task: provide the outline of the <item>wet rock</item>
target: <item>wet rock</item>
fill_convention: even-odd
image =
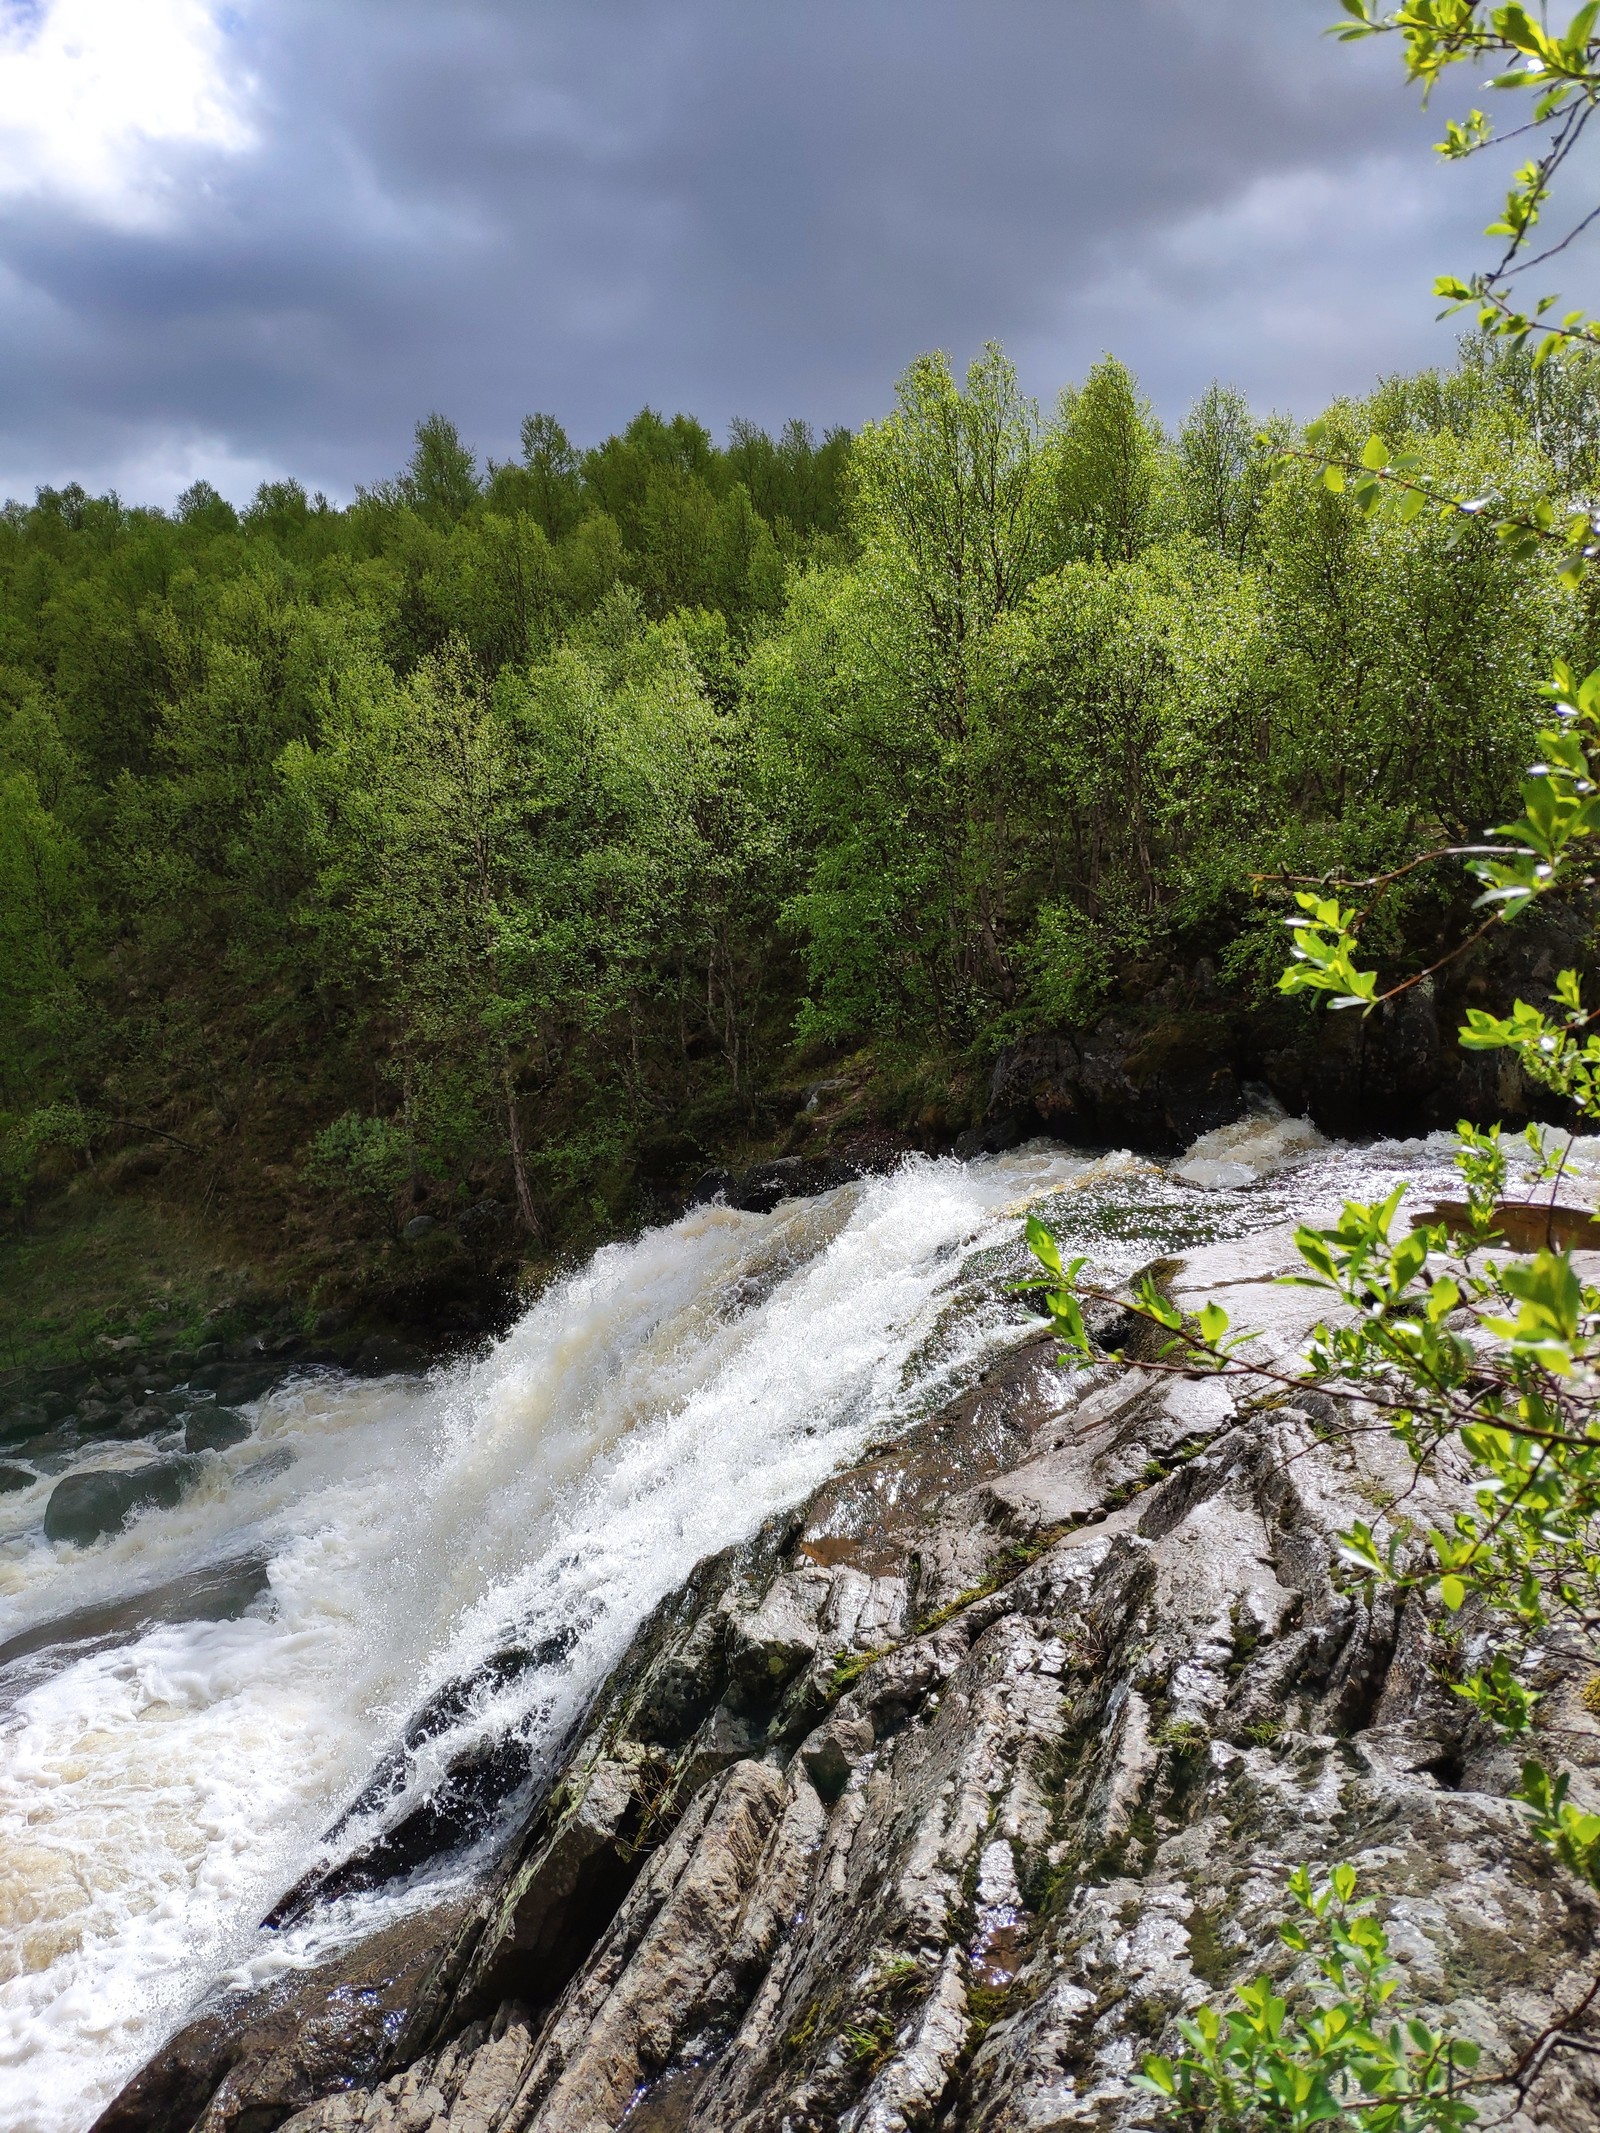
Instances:
[[[392,1335],[374,1335],[362,1344],[356,1359],[358,1368],[376,1374],[388,1374],[414,1370],[420,1366],[421,1357],[413,1346]]]
[[[756,1609],[731,1617],[728,1634],[731,1678],[736,1692],[756,1703],[770,1703],[816,1653],[820,1639],[820,1617],[832,1583],[827,1572],[806,1568],[777,1577]]]
[[[192,1572],[127,1598],[86,1607],[19,1633],[0,1645],[0,1668],[37,1654],[81,1648],[85,1645],[108,1646],[133,1640],[158,1623],[235,1619],[269,1589],[265,1557],[250,1557]]]
[[[1014,1111],[1004,1113],[957,1136],[952,1151],[957,1159],[966,1161],[985,1154],[999,1154],[1018,1146],[1027,1136],[1027,1121],[1022,1114]]]
[[[180,1455],[126,1470],[104,1470],[68,1476],[56,1484],[48,1501],[43,1522],[46,1539],[87,1546],[103,1536],[120,1530],[142,1509],[174,1507],[200,1474],[200,1461]]]
[[[205,2133],[267,2133],[315,2097],[349,2089],[382,2063],[390,2039],[404,2021],[432,1961],[460,1915],[460,1905],[448,1905],[409,1918],[373,1937],[353,1954],[309,1972],[292,1972],[242,2007],[227,1994],[190,2024],[101,2114],[92,2133],[173,2133],[204,2121]]]
[[[1232,1060],[1237,1046],[1228,1018],[1199,1012],[1146,1020],[1119,1014],[1106,1016],[1089,1029],[1027,1038],[1002,1053],[992,1074],[988,1112],[995,1122],[1031,1119],[1047,1131],[1069,1140],[1115,1143],[1141,1149],[1172,1151],[1241,1116],[1246,1104]]]
[[[8,1462],[0,1462],[0,1494],[12,1493],[31,1487],[38,1478],[33,1470]]]
[[[250,1422],[233,1408],[208,1405],[188,1411],[184,1418],[184,1444],[186,1452],[223,1451],[243,1442],[252,1434]]]
[[[1121,1003],[1089,1024],[1031,1033],[1001,1052],[994,1067],[985,1123],[957,1144],[961,1153],[983,1152],[986,1135],[1022,1126],[1074,1139],[1168,1153],[1244,1114],[1250,1087],[1263,1087],[1290,1115],[1308,1114],[1322,1130],[1340,1134],[1416,1132],[1451,1126],[1463,1116],[1478,1122],[1559,1117],[1557,1102],[1528,1083],[1512,1058],[1459,1049],[1455,1035],[1472,1006],[1505,1015],[1518,996],[1542,1006],[1561,967],[1595,971],[1592,912],[1546,908],[1532,923],[1494,932],[1468,955],[1363,1018],[1229,996],[1206,959],[1155,984],[1148,973],[1129,971]],[[1415,969],[1439,953],[1437,940],[1410,960]],[[1471,929],[1464,915],[1456,937]]]
[[[157,1433],[167,1426],[169,1418],[165,1409],[158,1403],[147,1401],[123,1409],[117,1420],[114,1435],[126,1439],[135,1439]]]
[[[791,1156],[760,1163],[739,1174],[727,1192],[729,1204],[749,1212],[769,1212],[786,1199],[815,1196],[852,1181],[865,1173],[866,1165],[841,1153],[815,1158]]]
[[[906,1152],[899,1142],[891,1144],[840,1148],[818,1157],[791,1155],[760,1162],[742,1171],[720,1168],[705,1171],[688,1193],[685,1205],[692,1207],[722,1202],[743,1212],[767,1213],[788,1199],[816,1196],[890,1166]]]
[[[0,1419],[0,1442],[10,1442],[26,1438],[41,1432],[48,1427],[50,1418],[41,1403],[29,1401],[18,1401],[7,1407]]]

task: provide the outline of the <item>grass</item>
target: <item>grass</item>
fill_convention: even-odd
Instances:
[[[235,1244],[196,1214],[172,1212],[147,1200],[121,1200],[81,1192],[64,1195],[43,1210],[33,1230],[0,1237],[0,1369],[72,1361],[96,1352],[101,1336],[131,1333],[180,1346],[197,1335],[202,1325],[235,1302],[248,1281]]]

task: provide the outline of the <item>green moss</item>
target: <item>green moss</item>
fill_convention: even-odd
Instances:
[[[1168,1720],[1156,1728],[1154,1738],[1157,1745],[1168,1749],[1180,1757],[1192,1757],[1203,1753],[1208,1745],[1211,1737],[1208,1729],[1197,1720]]]
[[[810,2046],[816,2034],[821,2014],[821,2001],[813,2000],[807,2008],[800,2022],[785,2040],[789,2049],[796,2052],[803,2052]]]
[[[829,1695],[838,1696],[854,1685],[869,1668],[898,1647],[891,1644],[867,1651],[848,1655],[837,1663],[829,1680]]]
[[[1217,1915],[1197,1904],[1186,1924],[1191,1968],[1206,1984],[1218,1989],[1227,1983],[1233,1966],[1218,1932]]]
[[[981,2037],[1005,2011],[1013,1989],[1012,1982],[995,1985],[973,1984],[968,1986],[966,1993],[967,2013],[976,2039]]]

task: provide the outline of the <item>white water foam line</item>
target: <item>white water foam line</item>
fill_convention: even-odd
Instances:
[[[211,1987],[254,1982],[429,1898],[428,1888],[372,1892],[291,1933],[261,1933],[262,1913],[325,1852],[319,1841],[424,1699],[501,1649],[556,1636],[565,1656],[485,1694],[405,1770],[405,1798],[421,1797],[450,1752],[480,1732],[511,1727],[552,1753],[651,1607],[705,1555],[744,1537],[1025,1330],[997,1293],[942,1342],[928,1341],[968,1253],[1017,1238],[1019,1208],[1042,1194],[1119,1179],[1135,1198],[1150,1166],[1048,1148],[969,1165],[930,1161],[762,1216],[705,1208],[595,1258],[549,1290],[486,1356],[419,1381],[310,1380],[265,1402],[250,1442],[215,1458],[200,1489],[85,1551],[42,1539],[43,1488],[0,1501],[0,1637],[256,1552],[268,1558],[268,1588],[238,1619],[160,1624],[114,1647],[31,1659],[0,1711],[0,2125],[9,2133],[81,2133],[131,2072]],[[1387,1181],[1396,1155],[1437,1174],[1443,1142],[1353,1155],[1267,1122],[1199,1159],[1228,1165],[1228,1177],[1187,1187],[1235,1231],[1283,1219],[1302,1188],[1320,1203]],[[1277,1184],[1229,1194],[1237,1173],[1269,1178]]]

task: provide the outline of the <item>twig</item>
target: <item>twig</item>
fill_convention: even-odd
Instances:
[[[108,1119],[104,1122],[110,1127],[148,1134],[161,1138],[196,1156],[202,1155],[203,1151],[175,1135],[147,1123],[117,1119]]]

